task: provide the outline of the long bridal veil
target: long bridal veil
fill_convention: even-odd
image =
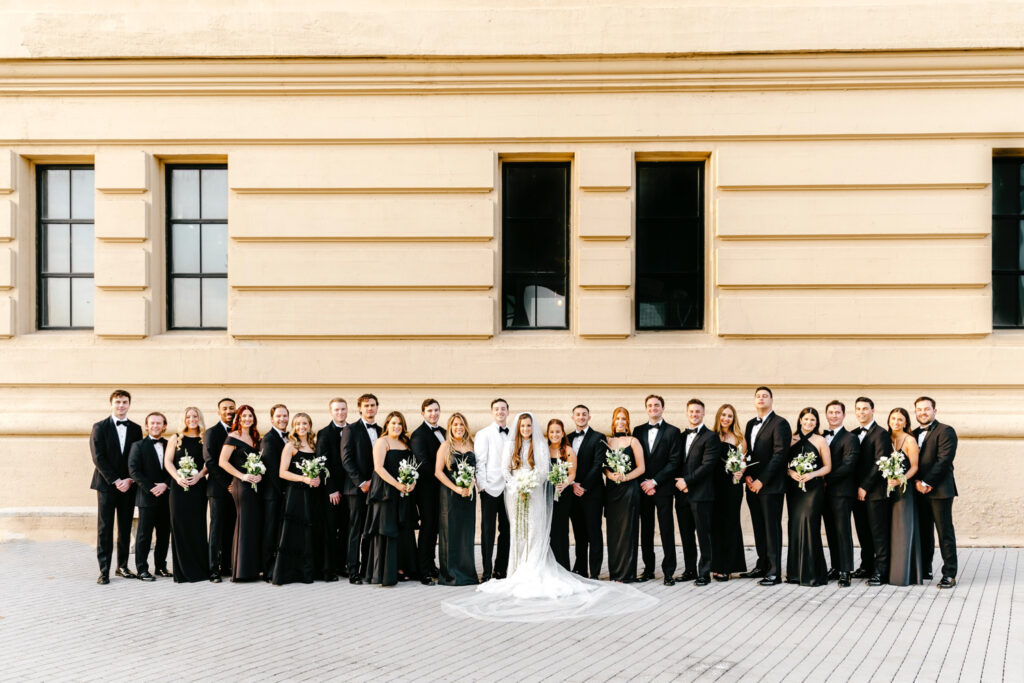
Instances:
[[[510,471],[515,439],[511,439],[503,456],[502,466],[506,481],[505,502],[510,523],[511,551],[508,579],[492,580],[480,585],[473,594],[443,602],[442,609],[449,614],[491,621],[533,622],[619,615],[648,609],[658,603],[657,599],[627,585],[586,579],[570,572],[557,563],[550,548],[550,535],[554,487],[548,480],[550,463],[544,427],[529,413],[520,413],[511,424],[518,430],[520,415],[528,415],[533,423],[532,443],[535,463],[533,468],[538,483],[530,492],[528,503],[522,503],[514,482],[518,471],[530,471],[525,451],[521,454],[522,468],[516,472]],[[573,495],[568,488],[563,495]]]

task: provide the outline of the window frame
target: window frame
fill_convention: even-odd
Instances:
[[[173,226],[177,224],[200,225],[199,234],[200,256],[202,252],[202,225],[228,225],[228,219],[204,219],[200,217],[192,219],[173,219],[173,196],[172,192],[173,172],[179,170],[228,170],[227,163],[174,163],[164,165],[165,197],[165,231],[166,235],[165,246],[166,253],[165,264],[166,273],[165,284],[166,325],[168,331],[226,331],[228,326],[203,326],[202,279],[228,279],[228,273],[220,274],[204,274],[201,269],[202,265],[200,260],[200,273],[191,273],[175,274],[173,267]],[[179,279],[200,279],[199,314],[200,326],[174,326],[174,280]],[[200,174],[198,205],[202,212],[202,179]]]
[[[997,268],[993,254],[991,273],[991,281],[993,289],[992,326],[993,330],[1024,330],[1024,305],[1018,293],[1017,308],[1017,316],[1021,323],[1014,325],[996,324],[996,301],[994,293],[996,276],[1017,276],[1019,289],[1019,279],[1024,278],[1024,264],[1020,259],[1021,239],[1020,235],[1021,225],[1024,221],[1024,204],[1021,200],[1021,192],[1024,192],[1024,180],[1021,176],[1024,171],[1024,157],[1016,156],[1001,156],[995,155],[993,159],[992,172],[992,186],[993,190],[990,239],[994,250],[996,242],[995,227],[998,220],[1013,219],[1017,225],[1018,235],[1018,268],[1014,269],[1002,268]],[[1018,212],[1014,214],[996,213],[996,206],[997,202],[995,197],[996,165],[1001,163],[1006,164],[1014,164],[1017,169],[1014,175],[1016,179],[1016,189],[1015,198],[1018,208]]]

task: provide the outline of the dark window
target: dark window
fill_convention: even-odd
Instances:
[[[92,166],[39,166],[37,170],[37,271],[38,275],[37,322],[39,329],[89,329],[93,327],[94,280],[94,172]]]
[[[568,327],[568,268],[570,163],[528,163],[503,163],[502,172],[502,311],[503,329],[564,329]]]
[[[168,305],[168,326],[172,329],[227,329],[227,248],[228,244],[227,203],[228,197],[227,170],[225,166],[202,165],[198,166],[171,166],[167,167]]]
[[[703,325],[705,263],[704,254],[703,162],[638,162],[636,186],[636,325],[638,330],[701,329]]]
[[[1024,158],[1000,158],[993,159],[992,276],[993,300],[993,328],[1024,328],[1024,195]]]

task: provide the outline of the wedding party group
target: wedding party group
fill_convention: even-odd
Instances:
[[[874,401],[862,395],[853,402],[857,428],[846,429],[846,405],[835,399],[824,407],[824,425],[816,407],[803,408],[793,425],[773,411],[772,389],[758,386],[745,430],[733,404],[719,406],[709,429],[705,405],[698,397],[688,400],[682,429],[664,420],[665,399],[653,394],[644,399],[645,419],[635,426],[629,409],[615,407],[606,431],[595,427],[585,404],[572,408],[569,427],[560,419],[539,420],[530,412],[512,414],[504,398],[490,402],[491,423],[474,432],[463,412],[453,412],[442,426],[440,403],[430,397],[421,403],[422,424],[410,433],[404,414],[393,410],[378,424],[378,397],[364,393],[356,402],[358,418],[349,423],[346,399],[330,399],[330,423],[317,429],[309,415],[278,404],[266,412],[271,426],[262,432],[255,408],[224,397],[217,405],[217,422],[208,428],[200,408],[186,407],[172,436],[164,413],[150,412],[141,426],[128,418],[132,396],[120,388],[110,395],[111,415],[93,425],[90,442],[98,504],[98,584],[109,584],[117,522],[116,576],[150,581],[171,576],[175,582],[265,581],[276,585],[338,580],[389,587],[405,581],[456,586],[479,585],[475,593],[444,603],[445,611],[481,618],[529,620],[637,611],[656,599],[625,585],[655,579],[655,528],[661,538],[663,583],[702,586],[740,576],[770,586],[782,583],[848,586],[859,577],[871,585],[911,585],[930,580],[936,534],[942,559],[940,589],[956,586],[957,556],[952,514],[957,433],[936,419],[936,401],[924,395],[913,403],[916,430],[905,407],[891,409],[883,426],[876,421]],[[745,498],[752,522],[757,564],[747,568],[740,517]],[[135,572],[128,565],[131,529],[136,507]],[[783,505],[788,511],[788,553],[782,558]],[[477,575],[475,551],[478,521],[483,574]],[[683,571],[677,575],[677,526],[682,547]],[[608,581],[598,581],[607,547]],[[861,549],[855,569],[854,530]]]

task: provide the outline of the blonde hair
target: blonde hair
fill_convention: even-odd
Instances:
[[[184,436],[188,429],[187,424],[187,416],[190,411],[195,411],[198,417],[198,426],[197,426],[200,443],[203,443],[203,437],[205,430],[205,421],[202,412],[198,407],[193,406],[189,406],[184,409],[178,431],[178,436]],[[179,437],[179,448],[181,445],[181,441]]]
[[[465,446],[467,443],[470,450],[473,446],[473,440],[467,420],[462,413],[458,412],[452,413],[447,422],[446,433],[446,442],[449,448],[445,458],[445,465],[448,470],[452,469],[452,455],[457,452],[453,432],[453,424],[456,419],[460,420],[465,428],[466,433],[462,441]]]
[[[309,426],[309,431],[306,438],[310,447],[315,449],[316,443],[316,434],[313,429],[313,424],[310,416],[302,411],[292,416],[290,433],[288,439],[298,452],[301,442],[295,430],[295,423],[298,419],[302,418],[306,420]]]
[[[714,424],[714,431],[720,437],[726,433],[731,434],[736,438],[737,445],[741,450],[745,450],[746,446],[744,435],[739,429],[739,419],[735,408],[730,404],[723,404],[716,412]],[[727,432],[723,433],[721,423],[721,419],[723,412],[727,409],[732,411],[733,420]]]
[[[516,423],[516,430],[513,453],[511,460],[511,471],[516,471],[522,467],[521,453],[523,442],[523,438],[520,430],[520,426],[524,420],[529,419],[532,425],[536,428],[530,415],[524,413],[520,415]],[[529,440],[528,463],[532,470],[535,466],[535,460],[533,448],[533,440],[531,436]]]

